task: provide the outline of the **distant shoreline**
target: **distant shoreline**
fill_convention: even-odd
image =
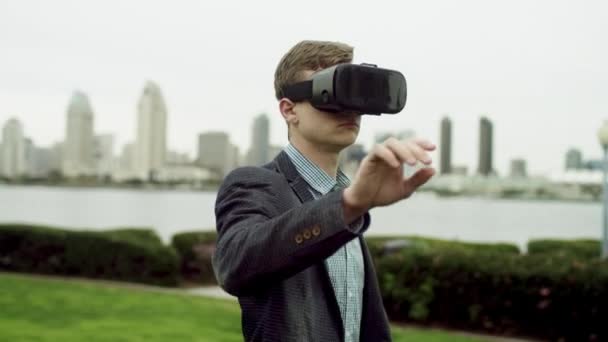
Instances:
[[[0,182],[0,187],[4,186],[11,187],[41,187],[71,189],[102,189],[129,190],[146,192],[151,191],[199,192],[216,192],[220,189],[220,184],[195,186],[182,184],[173,185],[169,184],[154,184],[150,183],[144,184],[88,184],[33,182],[29,183],[10,183]],[[603,200],[583,199],[555,198],[547,197],[530,197],[500,196],[468,193],[466,194],[446,194],[439,191],[428,189],[421,189],[417,193],[432,193],[438,198],[444,199],[457,198],[482,199],[507,201],[512,202],[547,202],[570,203],[597,204],[601,204]]]
[[[44,187],[53,188],[76,189],[111,189],[124,190],[147,191],[167,190],[189,192],[217,192],[219,189],[219,185],[191,186],[187,185],[151,184],[143,184],[139,185],[127,184],[85,184],[63,183],[6,183],[0,182],[0,186],[15,187]]]

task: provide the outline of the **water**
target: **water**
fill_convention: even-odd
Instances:
[[[539,238],[601,238],[601,203],[528,201],[457,197],[441,198],[429,193],[419,193],[408,199],[388,207],[372,209],[372,223],[367,234],[372,235],[390,234],[403,235],[417,235],[467,241],[492,242],[512,242],[524,247],[528,240]],[[73,229],[103,229],[121,227],[150,227],[156,230],[165,242],[175,233],[190,230],[214,229],[214,214],[215,192],[200,192],[157,190],[129,190],[102,188],[67,188],[32,186],[12,186],[0,185],[0,223],[12,222],[35,223]]]

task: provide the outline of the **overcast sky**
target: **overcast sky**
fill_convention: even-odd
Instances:
[[[359,139],[368,148],[376,131],[407,128],[438,143],[440,119],[447,114],[453,121],[453,162],[477,169],[479,118],[484,114],[494,122],[495,167],[504,174],[512,158],[525,158],[532,173],[556,172],[563,168],[565,151],[571,147],[581,148],[586,158],[598,158],[601,152],[595,132],[608,116],[608,7],[605,1],[298,1],[46,1],[0,0],[0,123],[17,116],[37,145],[49,145],[64,138],[66,110],[72,91],[81,90],[89,96],[95,115],[95,132],[116,134],[117,149],[135,137],[136,104],[147,79],[159,83],[168,107],[168,141],[171,149],[195,154],[196,134],[212,130],[226,130],[242,151],[249,147],[252,117],[264,111],[271,117],[271,143],[286,144],[286,130],[273,95],[273,74],[278,61],[289,48],[302,39],[338,40],[355,46],[355,62],[367,62],[402,71],[408,80],[408,102],[403,112],[394,116],[364,117]]]

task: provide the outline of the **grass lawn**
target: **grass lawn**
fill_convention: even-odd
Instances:
[[[87,341],[129,342],[138,341],[152,342],[159,341],[243,341],[240,326],[240,309],[236,302],[202,297],[131,289],[102,284],[43,279],[22,275],[0,273],[0,341],[60,341],[64,342]],[[481,340],[434,330],[393,327],[394,341],[453,342],[477,341]]]

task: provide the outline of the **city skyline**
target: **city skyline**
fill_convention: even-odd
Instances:
[[[68,142],[72,136],[82,135],[82,131],[91,136],[91,147],[86,149],[77,149],[77,154],[86,155],[82,150],[90,151],[90,155],[102,153],[106,159],[110,156],[117,159],[114,167],[124,171],[129,170],[142,179],[149,179],[149,173],[155,169],[149,165],[142,166],[142,157],[138,150],[137,135],[146,136],[149,141],[140,141],[140,151],[149,149],[148,145],[156,140],[157,154],[164,150],[164,154],[155,156],[154,168],[168,164],[164,161],[169,158],[171,153],[183,155],[182,159],[201,166],[202,136],[219,134],[229,145],[227,154],[233,154],[223,169],[229,171],[231,165],[260,165],[265,161],[269,161],[270,155],[283,146],[274,144],[268,139],[272,133],[268,113],[257,114],[251,118],[251,142],[244,148],[233,143],[234,136],[228,132],[215,130],[201,131],[196,134],[194,147],[192,153],[176,150],[164,143],[167,139],[165,130],[167,125],[169,111],[165,105],[159,85],[152,81],[146,81],[138,103],[136,120],[141,127],[137,130],[135,140],[130,140],[115,148],[116,135],[112,132],[99,132],[94,129],[93,120],[94,114],[87,94],[79,90],[74,91],[67,108],[65,138],[48,145],[40,145],[35,138],[27,133],[26,125],[17,117],[11,117],[4,123],[8,125],[16,119],[24,139],[30,144],[35,143],[35,147],[45,149],[50,151],[59,147],[62,151],[61,168],[66,175],[71,176],[93,174],[91,167],[93,160],[86,160],[81,166],[66,150],[66,146],[78,144]],[[453,163],[453,124],[451,116],[443,116],[438,124],[439,135],[436,145],[438,146],[432,167],[441,173],[442,164],[451,172],[462,167],[469,170],[470,175],[480,174],[486,176],[497,171],[494,167],[494,137],[492,121],[485,116],[480,116],[478,133],[476,164]],[[353,145],[362,146],[366,151],[375,143],[380,143],[390,136],[400,139],[407,139],[418,136],[412,129],[390,130],[375,131],[371,144],[365,145],[357,142]],[[497,174],[504,177],[513,173],[513,161],[523,162],[527,171],[528,160],[523,156],[510,156],[508,169]],[[158,116],[156,125],[157,135],[163,135],[161,139],[152,139],[150,132],[142,132],[142,127],[150,126],[151,114]],[[584,168],[580,148],[570,147],[566,153],[566,164],[571,153],[578,153],[581,164],[579,168],[561,167],[557,172]],[[129,161],[121,160],[130,154]],[[564,151],[560,151],[563,165]],[[82,128],[78,133],[74,126]],[[538,176],[548,176],[545,174],[531,174]],[[0,147],[2,147],[2,136],[0,136]],[[83,164],[88,171],[83,172]],[[210,142],[217,143],[214,137]],[[124,163],[130,164],[125,168]]]
[[[301,39],[321,39],[342,41],[355,46],[355,63],[368,62],[402,71],[408,82],[408,101],[402,114],[363,117],[359,142],[369,148],[375,132],[390,129],[410,129],[439,144],[438,124],[442,116],[449,115],[453,123],[452,164],[477,168],[477,120],[486,115],[496,126],[494,166],[500,174],[508,173],[511,159],[525,157],[530,175],[562,170],[564,150],[575,146],[588,156],[602,156],[595,132],[608,115],[608,104],[604,99],[604,87],[608,73],[608,47],[602,43],[608,24],[603,18],[608,6],[602,3],[573,3],[542,1],[501,4],[480,1],[377,3],[372,6],[348,6],[348,16],[334,16],[345,11],[340,2],[322,3],[313,1],[297,13],[317,19],[318,25],[292,25],[292,18],[282,15],[289,7],[245,3],[195,3],[93,2],[84,4],[59,0],[50,4],[9,1],[0,3],[0,45],[3,50],[3,61],[0,65],[0,122],[18,116],[37,144],[48,146],[62,139],[63,119],[69,96],[77,88],[87,93],[95,113],[96,130],[115,133],[117,146],[134,141],[136,100],[146,79],[160,83],[171,117],[167,127],[168,147],[195,155],[196,135],[203,131],[227,131],[242,152],[249,148],[251,118],[260,113],[268,113],[271,127],[270,144],[285,145],[287,131],[277,106],[272,85],[275,66],[286,51]],[[440,155],[433,153],[435,166]]]
[[[449,157],[451,167],[460,166],[464,166],[471,170],[477,170],[479,167],[480,157],[479,152],[481,141],[480,131],[474,133],[479,137],[474,143],[474,148],[478,149],[471,163],[466,162],[462,162],[462,158],[457,157],[463,153],[454,150],[453,145],[463,145],[453,140],[454,123],[458,121],[453,116],[443,113],[443,116],[438,117],[438,124],[439,129],[436,138],[416,134],[416,136],[429,139],[435,143],[438,147],[435,152],[431,153],[433,160],[433,166],[439,171],[441,162],[441,130],[442,120],[449,119],[450,143],[451,150]],[[134,102],[138,103],[134,112],[135,134],[129,138],[125,138],[110,130],[102,131],[100,133],[112,134],[115,140],[123,143],[116,144],[119,149],[113,151],[116,155],[120,155],[120,149],[124,148],[126,144],[134,144],[134,154],[137,147],[137,136],[139,133],[137,126],[139,121],[141,102],[147,91],[150,92],[153,88],[161,97],[159,105],[162,106],[166,117],[168,109],[165,105],[159,85],[155,81],[148,80],[143,83],[144,90],[139,99]],[[236,135],[229,131],[223,131],[215,129],[199,130],[193,138],[192,146],[180,149],[172,146],[166,146],[166,152],[175,151],[187,154],[194,161],[197,157],[199,145],[196,137],[201,133],[210,132],[224,132],[230,136],[233,140],[234,145],[241,151],[241,157],[248,161],[250,151],[254,138],[253,134],[254,130],[249,129],[249,142],[243,145],[238,144],[239,139]],[[84,90],[79,89],[73,91],[67,106],[69,112],[71,107],[76,103],[80,106],[85,106],[85,111],[90,111],[91,121],[95,120],[91,102],[93,102]],[[529,158],[525,155],[513,155],[503,156],[507,163],[498,168],[496,166],[494,147],[493,145],[491,149],[493,153],[493,169],[502,175],[506,175],[510,173],[511,169],[511,161],[514,159],[524,159],[529,170]],[[372,138],[366,139],[360,135],[355,144],[361,144],[367,149],[371,147],[374,143],[378,143],[378,138],[379,132],[387,132],[392,130],[383,128],[369,134]],[[564,151],[558,151],[555,153],[559,158],[559,166],[555,169],[545,171],[527,171],[536,175],[547,176],[563,171],[563,155]],[[55,144],[65,142],[65,130],[60,136],[58,140],[54,140],[50,143],[44,144],[39,143],[38,138],[27,133],[25,136],[32,139],[39,146],[51,148]],[[256,117],[260,117],[260,113],[251,113],[248,122],[242,124],[246,126],[251,126],[251,122],[255,123]],[[275,141],[269,140],[269,146],[283,146],[287,143],[287,139],[283,139],[286,140],[278,144]],[[580,145],[572,144],[568,146],[568,150],[574,149],[582,153],[583,150]],[[486,119],[493,123],[493,121],[487,113],[478,115],[478,120]],[[16,118],[19,119],[23,126],[26,133],[27,131],[27,124],[18,116],[11,116],[6,119]],[[268,121],[265,125],[272,126],[272,116],[267,113],[262,113],[267,116]],[[414,130],[407,128],[398,130],[412,133],[413,135]],[[269,129],[269,138],[275,135],[273,130]],[[364,115],[363,118],[377,119],[373,116]],[[164,141],[170,138],[170,133],[164,133],[168,136],[163,138]],[[599,153],[595,155],[590,155],[594,158],[601,158]],[[67,121],[63,127],[70,127]],[[495,137],[493,136],[492,141],[495,145]],[[168,125],[165,121],[163,127]],[[283,134],[287,134],[286,128]],[[136,160],[134,167],[138,164]],[[479,125],[478,121],[474,125]],[[97,134],[97,130],[93,133]]]
[[[140,141],[124,143],[120,153],[114,153],[114,134],[94,132],[93,111],[86,95],[78,91],[73,94],[66,112],[65,140],[46,147],[36,145],[30,136],[26,135],[22,123],[16,118],[8,119],[3,127],[0,143],[0,175],[11,178],[22,175],[37,177],[46,177],[53,171],[61,171],[66,177],[89,176],[119,180],[136,178],[144,181],[154,180],[159,175],[165,179],[189,175],[195,177],[223,177],[235,167],[253,165],[261,165],[271,160],[284,147],[269,144],[270,126],[267,114],[259,114],[252,120],[252,148],[240,154],[238,146],[232,143],[228,133],[220,131],[206,131],[198,134],[196,155],[192,156],[171,149],[159,143],[166,140],[167,109],[164,103],[159,86],[148,80],[139,102],[137,117],[139,128]],[[475,168],[468,165],[451,165],[452,124],[449,117],[443,117],[440,123],[439,173],[475,176],[490,176],[528,178],[527,160],[520,158],[511,158],[508,173],[498,174],[493,166],[493,124],[486,116],[479,119],[479,149],[477,171],[469,174],[466,170]],[[565,152],[565,171],[602,170],[602,161],[595,159],[584,159],[579,149],[571,148]],[[413,130],[386,130],[374,133],[374,143],[380,143],[391,137],[404,140],[417,136]],[[359,162],[366,150],[363,145],[355,143],[343,151],[348,155],[345,166],[352,172],[355,165],[349,162]],[[410,174],[415,168],[406,166],[406,173]],[[559,179],[567,174],[555,174],[551,176]],[[142,151],[151,155],[145,158],[140,155]],[[79,143],[90,140],[91,144]],[[147,161],[143,169],[142,160]]]

